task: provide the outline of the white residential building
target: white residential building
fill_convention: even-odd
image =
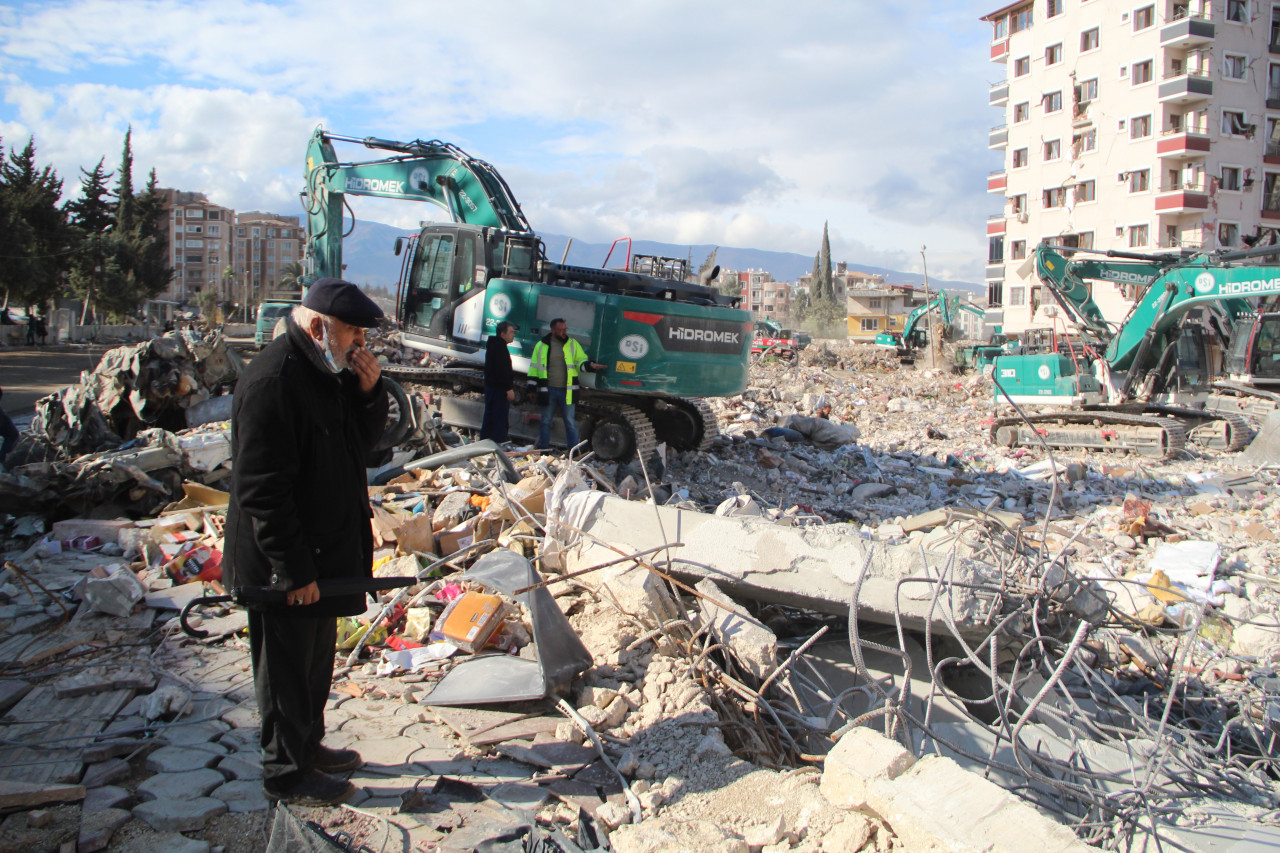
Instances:
[[[1041,239],[1075,247],[1146,252],[1183,248],[1202,250],[1241,248],[1280,226],[1280,4],[1248,0],[1163,0],[1154,3],[1107,0],[1034,0],[1006,6],[983,18],[994,26],[989,58],[1006,69],[1005,78],[991,87],[990,104],[1004,109],[1005,121],[990,131],[989,148],[1003,152],[1005,165],[988,177],[988,192],[1003,195],[1003,211],[988,220],[988,320],[1009,332],[1063,324],[1050,297],[1041,293],[1027,257]],[[1095,288],[1094,297],[1109,319],[1119,321],[1128,313],[1132,294],[1111,285]]]

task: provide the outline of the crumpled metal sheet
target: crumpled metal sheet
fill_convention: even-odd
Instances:
[[[174,333],[144,342],[107,351],[93,370],[82,374],[80,383],[37,401],[30,432],[39,442],[55,447],[61,456],[75,456],[120,446],[140,428],[153,425],[178,430],[185,426],[185,410],[232,388],[244,362],[217,333],[208,340]]]

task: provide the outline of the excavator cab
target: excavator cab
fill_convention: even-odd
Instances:
[[[1232,338],[1232,344],[1225,357],[1224,371],[1231,379],[1251,385],[1273,386],[1280,385],[1280,313],[1264,313],[1249,321],[1240,321]]]

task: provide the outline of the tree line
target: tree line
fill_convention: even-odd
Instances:
[[[116,172],[104,171],[104,157],[90,170],[81,169],[80,194],[62,204],[63,181],[51,166],[38,164],[34,136],[19,150],[6,151],[0,139],[0,287],[5,293],[5,305],[21,305],[33,310],[68,297],[82,300],[86,313],[104,314],[113,319],[125,319],[166,289],[174,271],[168,264],[168,237],[162,197],[153,168],[142,192],[134,192],[131,129],[126,133],[120,165]]]

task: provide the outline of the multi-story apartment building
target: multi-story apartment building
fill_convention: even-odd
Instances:
[[[741,271],[721,271],[721,281],[736,281],[741,292],[742,300],[741,307],[751,311],[759,319],[771,319],[785,326],[789,323],[791,314],[791,291],[789,283],[774,281],[770,272],[758,269],[750,269]]]
[[[1005,121],[990,131],[989,147],[1003,153],[1004,166],[988,177],[988,191],[1003,196],[1003,211],[987,220],[989,319],[1008,332],[1062,323],[1055,304],[1041,291],[1028,258],[1039,240],[1086,248],[1150,252],[1165,249],[1231,249],[1252,243],[1280,224],[1280,6],[1253,0],[1171,0],[1124,2],[1109,0],[1035,0],[1007,5],[983,18],[994,26],[989,59],[1006,68],[1006,78],[990,87],[990,103],[1004,110]],[[1122,285],[1095,286],[1094,298],[1110,320],[1122,320],[1136,294]]]
[[[287,266],[301,263],[305,236],[298,216],[285,216],[272,213],[248,212],[237,215],[235,222],[233,270],[237,299],[246,300],[250,304],[290,289],[281,286],[281,279]]]
[[[169,258],[175,273],[162,298],[181,304],[193,300],[196,294],[206,288],[217,288],[220,301],[229,297],[222,273],[231,258],[231,235],[235,214],[233,210],[210,203],[205,193],[187,192],[166,188],[161,190],[164,214],[168,223]]]
[[[889,331],[900,331],[903,327],[907,316],[914,308],[923,303],[923,292],[919,292],[909,285],[884,284],[882,276],[848,279],[844,297],[847,317],[847,334],[851,340],[873,340],[878,333]],[[854,272],[853,276],[863,275]]]

